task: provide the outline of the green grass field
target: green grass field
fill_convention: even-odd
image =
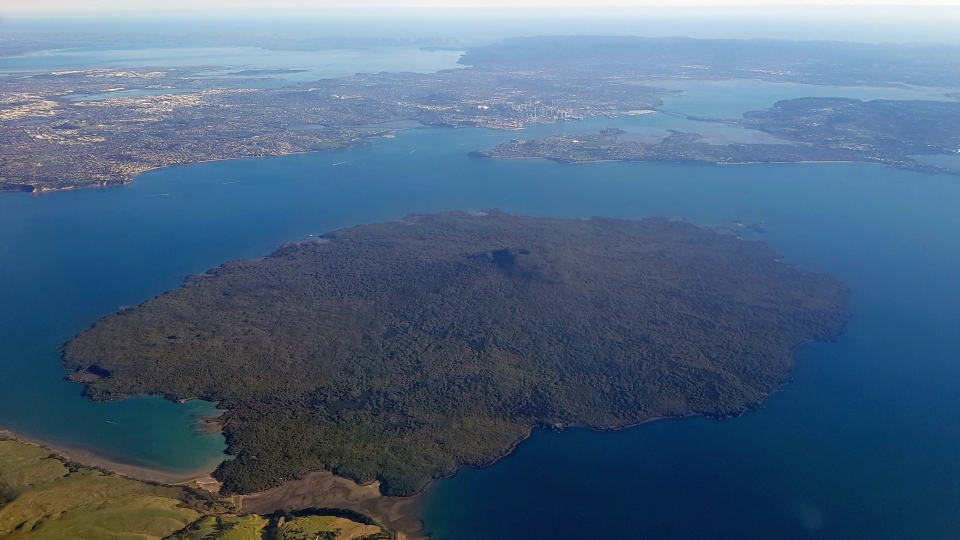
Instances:
[[[303,516],[293,518],[278,525],[276,536],[277,540],[348,540],[391,538],[393,536],[385,535],[383,530],[379,526],[359,523],[341,517],[325,516]]]
[[[374,540],[395,538],[394,534],[379,527],[332,516],[305,516],[290,518],[268,518],[253,514],[239,516],[228,513],[233,507],[229,500],[215,501],[206,500],[185,488],[151,484],[94,469],[69,465],[43,447],[21,441],[0,439],[0,539],[9,540],[304,540]]]
[[[264,530],[269,523],[267,519],[257,515],[246,515],[242,516],[207,516],[200,519],[185,531],[175,536],[176,540],[262,540],[264,536]]]
[[[90,469],[72,470],[42,447],[4,439],[0,444],[0,485],[5,501],[0,508],[0,538],[15,540],[26,538],[39,540],[50,539],[106,540],[161,539],[186,526],[200,517],[200,513],[182,505],[186,492],[181,488],[153,485]]]

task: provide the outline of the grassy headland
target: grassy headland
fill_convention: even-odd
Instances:
[[[268,516],[253,514],[238,515],[232,500],[219,498],[185,487],[149,483],[131,479],[99,469],[85,467],[68,461],[42,446],[11,438],[0,432],[0,538],[12,540],[163,540],[298,540],[304,538],[332,540],[384,540],[397,538],[396,532],[380,527],[361,514],[333,510],[304,512],[296,517],[281,513]]]

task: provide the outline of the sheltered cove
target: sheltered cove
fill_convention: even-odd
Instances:
[[[794,347],[805,341],[834,339],[843,328],[845,287],[835,279],[784,265],[768,246],[663,218],[642,220],[534,218],[493,212],[481,214],[449,213],[409,216],[401,221],[364,225],[327,233],[318,240],[286,245],[261,261],[231,261],[176,290],[102,320],[64,346],[64,362],[71,370],[99,375],[83,379],[91,399],[114,400],[137,394],[161,394],[173,399],[196,397],[220,401],[231,460],[223,463],[215,474],[228,494],[260,491],[323,469],[360,482],[378,480],[385,495],[410,495],[465,465],[487,465],[506,453],[536,425],[578,425],[599,429],[626,427],[658,417],[697,414],[724,417],[757,405],[789,377]]]

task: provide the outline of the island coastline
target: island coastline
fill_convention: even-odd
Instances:
[[[204,466],[192,470],[178,471],[158,467],[108,453],[103,450],[63,441],[54,440],[38,435],[27,434],[0,425],[0,436],[13,440],[39,445],[50,450],[67,461],[75,462],[87,467],[100,469],[118,474],[136,480],[173,485],[188,485],[199,482],[209,485],[209,480],[213,480],[211,474],[226,457],[216,458]]]
[[[720,418],[736,415],[751,408],[751,403],[756,404],[766,397],[770,392],[778,389],[779,385],[775,384],[781,377],[779,373],[781,369],[786,369],[786,356],[781,359],[778,351],[774,365],[780,366],[782,361],[784,368],[778,367],[771,373],[764,374],[765,370],[772,369],[772,365],[761,369],[756,373],[744,373],[739,376],[756,377],[764,377],[765,382],[757,388],[735,390],[735,392],[749,392],[745,395],[755,396],[743,401],[738,398],[730,402],[730,405],[709,405],[705,402],[697,407],[678,406],[674,407],[670,405],[660,406],[654,409],[633,409],[633,413],[626,410],[620,414],[624,416],[604,416],[605,413],[599,413],[591,418],[586,416],[587,420],[582,425],[577,416],[554,416],[555,420],[544,419],[530,422],[525,429],[520,430],[520,425],[512,423],[489,424],[489,429],[494,429],[494,433],[499,433],[496,444],[484,449],[483,452],[466,455],[458,458],[458,466],[442,466],[435,470],[427,476],[420,472],[403,473],[410,476],[395,477],[405,482],[407,487],[398,488],[394,487],[392,491],[385,491],[385,493],[396,496],[405,495],[411,495],[423,491],[433,480],[451,476],[459,466],[486,466],[511,453],[518,443],[530,436],[531,429],[536,426],[543,426],[555,429],[566,426],[574,427],[581,426],[601,430],[625,428],[649,421],[666,417],[670,418],[688,416],[692,414],[703,414]],[[188,280],[188,284],[184,288],[165,294],[138,307],[137,311],[125,310],[121,315],[108,317],[112,325],[123,324],[122,321],[130,321],[130,324],[148,324],[133,322],[140,320],[138,313],[143,313],[144,306],[159,302],[170,307],[162,309],[174,309],[171,313],[180,313],[180,308],[173,304],[169,304],[170,299],[180,297],[195,287],[201,287],[208,290],[211,286],[220,287],[215,283],[220,283],[229,275],[234,275],[233,268],[258,268],[262,266],[271,267],[281,264],[287,264],[280,261],[292,260],[286,257],[295,253],[302,253],[306,260],[312,260],[308,257],[321,257],[319,260],[326,260],[322,257],[331,257],[341,249],[337,245],[351,245],[342,243],[347,241],[355,231],[370,231],[369,235],[385,234],[388,239],[393,235],[399,235],[396,240],[400,240],[409,229],[405,227],[398,229],[389,222],[382,224],[372,224],[350,229],[344,229],[323,235],[319,240],[313,239],[304,243],[288,243],[283,246],[266,258],[255,261],[235,261],[220,268],[209,271],[209,278],[201,280]],[[553,231],[549,227],[580,227],[585,225],[576,225],[583,222],[571,222],[560,220],[553,220],[539,217],[539,221],[519,216],[512,216],[496,212],[492,214],[486,214],[486,218],[478,218],[471,215],[459,213],[452,213],[432,215],[423,215],[404,218],[411,221],[402,221],[399,223],[421,223],[420,228],[426,232],[436,229],[439,234],[444,234],[444,227],[451,228],[451,233],[458,227],[464,227],[472,232],[472,227],[485,227],[478,219],[482,219],[483,223],[489,223],[493,226],[500,227],[503,233],[508,235],[502,241],[509,244],[516,242],[531,243],[530,247],[534,247],[539,242],[547,240],[541,239],[525,238],[521,236],[509,236],[513,234],[525,234],[518,231],[511,233],[508,224],[516,222],[521,231],[525,226],[536,227],[548,227],[545,231]],[[499,272],[506,271],[508,274],[498,277],[497,263],[491,267],[480,265],[470,272],[479,272],[483,274],[493,271],[489,278],[498,280],[507,279],[516,279],[520,277],[520,281],[504,283],[512,287],[523,287],[519,290],[526,290],[529,286],[534,288],[529,290],[540,290],[540,288],[545,287],[544,291],[558,291],[563,289],[565,281],[560,277],[569,272],[577,272],[576,266],[568,268],[561,266],[554,270],[548,252],[530,254],[527,250],[518,248],[516,255],[507,255],[511,257],[519,257],[520,264],[515,271],[511,270],[512,266],[505,267]],[[226,433],[228,441],[228,453],[238,453],[243,456],[243,452],[247,452],[244,441],[246,436],[244,430],[253,429],[253,424],[248,424],[249,420],[243,418],[256,418],[245,416],[249,414],[262,414],[251,411],[245,414],[243,406],[238,410],[236,398],[231,398],[217,390],[215,386],[208,386],[212,383],[190,384],[182,386],[174,380],[170,380],[167,384],[171,384],[175,386],[168,386],[148,387],[133,393],[140,393],[146,390],[150,393],[158,393],[173,399],[183,395],[194,396],[205,396],[211,399],[215,397],[219,399],[226,399],[224,406],[228,411],[226,420]],[[339,468],[336,462],[328,462],[327,466],[311,462],[309,465],[305,463],[299,467],[286,469],[282,472],[276,474],[275,480],[269,480],[265,477],[242,476],[248,474],[240,470],[241,476],[235,476],[231,487],[227,491],[242,493],[260,492],[282,484],[285,478],[300,476],[302,471],[327,469],[336,471],[340,474],[364,484],[375,478],[383,480],[382,476],[361,472],[353,472]],[[100,358],[107,359],[117,353],[109,353],[104,357],[101,347],[112,347],[110,340],[106,336],[113,334],[105,334],[103,338],[98,338],[92,342],[83,336],[90,335],[90,331],[83,333],[64,349],[64,359],[68,368],[81,371],[96,366]],[[586,224],[587,227],[599,227],[598,231],[605,230],[606,226],[617,227],[640,227],[642,231],[645,226],[651,231],[665,231],[651,234],[688,234],[705,235],[699,241],[709,244],[716,243],[731,246],[724,249],[734,249],[734,245],[705,231],[694,233],[695,229],[683,228],[692,226],[669,225],[654,219],[653,221],[640,222],[636,225],[631,225],[630,222],[610,221],[590,222],[595,224]],[[351,411],[363,406],[364,401],[368,399],[367,390],[359,389],[355,391],[359,394],[349,394],[360,397],[335,397],[338,395],[319,390],[315,390],[311,387],[296,391],[319,392],[319,398],[311,398],[310,403],[319,403],[320,411],[327,410],[327,414],[339,415],[341,411]],[[161,333],[157,337],[160,342],[161,350],[168,350],[168,347],[182,343],[186,345],[197,342],[196,339],[202,337],[204,331],[202,327],[196,327],[196,330],[189,330],[195,324],[188,322],[189,327],[181,328],[179,323],[175,323],[175,326],[165,327],[167,323],[161,323],[163,330],[156,330]],[[124,385],[122,376],[118,379],[110,377],[93,381],[86,381],[88,395],[96,400],[109,399],[109,400],[120,399],[134,390],[126,390]],[[822,293],[818,292],[814,295],[826,295],[815,302],[827,302],[822,307],[832,309],[834,308],[833,302],[839,302],[841,297],[835,296],[839,291],[830,281],[814,281],[813,283],[822,283],[816,287],[826,287]],[[785,279],[784,284],[794,282],[795,277],[786,277],[797,275],[795,270],[788,270],[774,261],[774,266],[769,267],[769,271],[776,275],[784,276],[777,279]],[[240,465],[234,461],[224,462],[216,477],[229,480],[234,473],[229,471],[236,471]],[[375,336],[383,333],[383,339],[392,339],[396,337],[396,331],[390,330],[397,322],[388,322],[385,327],[379,330],[374,328],[365,332]],[[471,255],[466,256],[466,261],[478,261],[469,263],[469,267],[474,267],[481,260],[497,261],[501,255],[495,254],[491,255],[489,251],[487,254]],[[403,433],[406,428],[401,426],[413,425],[417,424],[405,424],[402,418],[396,419],[395,413],[390,413],[392,420],[387,420],[387,429],[395,429],[388,426],[398,425],[401,431],[385,433],[383,436],[394,437],[388,433]],[[301,417],[290,424],[281,424],[287,427],[281,428],[279,423],[272,429],[291,430],[300,431],[297,422],[309,422],[303,426],[312,426],[308,417]],[[833,328],[835,322],[825,322],[834,320],[835,315],[826,315],[830,311],[822,312],[817,310],[821,308],[809,308],[814,309],[815,317],[827,317],[823,320],[826,325],[823,330],[827,332],[827,328]],[[471,248],[469,237],[464,237],[466,243],[461,247],[453,247],[454,243],[442,249],[448,250],[452,248],[456,250],[465,249],[469,253],[476,249],[484,249],[481,244]],[[151,367],[150,372],[154,375],[145,375],[159,381],[168,379],[170,375],[158,371],[154,373],[155,368]],[[835,335],[831,329],[828,334],[820,335],[819,331],[809,334],[795,334],[799,337],[813,338],[815,336],[821,336],[817,339],[821,339]],[[127,369],[124,364],[109,364],[102,367],[116,375],[115,367],[119,369]],[[767,259],[767,255],[758,255],[766,251],[751,252],[753,248],[747,247],[751,258],[758,256],[762,257],[757,262]],[[153,325],[163,320],[163,316],[157,315],[148,315],[150,321],[149,325]],[[456,255],[456,251],[447,253],[446,257],[453,257],[456,262],[464,255]],[[336,429],[337,422],[330,424],[324,423],[323,430]],[[293,411],[307,411],[316,409],[304,409],[303,405],[295,405]],[[459,341],[450,341],[448,347],[462,347]],[[146,351],[152,351],[154,346],[150,342],[144,342],[144,347],[150,347]],[[252,465],[248,458],[240,463],[248,463],[242,466],[248,467]],[[472,349],[463,349],[464,353],[456,353],[471,355],[476,353],[468,352]],[[685,265],[694,264],[699,265],[703,262],[691,262],[679,263]],[[316,452],[326,452],[331,450],[317,447]],[[273,282],[278,286],[283,287],[286,281]],[[172,322],[180,319],[181,315],[177,315],[175,319],[168,319]],[[97,324],[96,329],[102,328],[103,321]],[[568,282],[571,286],[580,280]],[[277,277],[270,277],[268,281],[272,282]],[[131,314],[138,315],[133,319],[129,318]],[[334,340],[326,343],[335,344],[338,340]],[[344,236],[345,240],[337,240],[340,236]],[[788,355],[792,358],[793,354],[792,349]],[[302,433],[298,433],[297,438],[303,437]],[[815,327],[810,327],[807,331],[813,331]],[[291,422],[280,418],[280,422]],[[127,330],[122,330],[121,335],[127,333]],[[111,333],[120,329],[115,326],[116,330],[110,330]],[[470,417],[466,421],[475,422]],[[826,279],[817,276],[816,280]],[[526,269],[528,264],[535,265]],[[495,422],[507,422],[504,420],[498,420]],[[326,438],[320,435],[320,441]],[[763,262],[764,268],[769,263]],[[266,290],[273,290],[272,285]],[[117,394],[112,388],[117,387]],[[561,233],[544,233],[545,235]],[[559,294],[556,292],[551,292],[547,294]],[[428,413],[410,413],[414,414],[430,414]],[[416,431],[411,431],[410,434],[416,434]],[[257,484],[262,487],[256,490]],[[229,313],[229,307],[227,311],[219,313]],[[82,337],[84,341],[76,341]],[[688,232],[680,233],[681,229]],[[639,329],[641,332],[650,330]],[[78,347],[81,342],[86,344]],[[307,437],[312,440],[317,437]],[[784,356],[788,351],[783,350]],[[238,384],[231,381],[231,385]],[[150,391],[146,388],[155,388]],[[399,442],[391,444],[404,444]],[[331,255],[323,255],[327,252]],[[556,277],[552,277],[557,271]],[[225,315],[217,315],[222,318]],[[225,327],[223,331],[229,331]],[[235,353],[227,353],[231,356]],[[702,396],[696,399],[704,399]],[[263,410],[269,412],[269,408]],[[318,429],[310,427],[306,429]],[[400,459],[398,457],[388,459]],[[116,386],[119,381],[120,387]],[[342,451],[337,448],[336,452]],[[377,233],[371,231],[382,231]],[[456,264],[463,264],[462,261]],[[751,279],[758,279],[758,276]],[[533,278],[533,281],[526,281]],[[794,291],[789,294],[796,294]],[[232,318],[233,315],[226,315]],[[155,354],[148,352],[148,355]],[[163,365],[168,361],[164,360]],[[465,234],[461,232],[455,234]],[[762,278],[767,279],[772,276]],[[532,320],[526,318],[522,320]],[[197,333],[198,329],[202,333]],[[136,353],[137,357],[141,353]],[[783,309],[779,307],[774,309]],[[154,318],[160,316],[160,319]],[[449,358],[458,358],[454,356]],[[261,478],[256,480],[252,478]],[[559,287],[561,289],[553,289]],[[783,316],[787,316],[785,312]],[[243,486],[248,486],[252,489]]]

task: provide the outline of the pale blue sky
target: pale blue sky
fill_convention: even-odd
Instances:
[[[215,21],[220,30],[231,24],[256,24],[259,32],[269,27],[283,34],[310,28],[313,33],[345,35],[500,37],[515,35],[571,34],[623,34],[657,36],[682,35],[707,38],[746,38],[827,39],[874,42],[933,42],[960,43],[960,0],[840,0],[600,0],[594,3],[587,0],[0,0],[0,32],[27,28],[17,22],[58,20],[69,25],[58,30],[96,30],[94,21],[124,20],[123,27],[132,32],[157,31],[156,23],[180,21],[180,30],[201,30],[183,25],[189,20],[208,23]]]
[[[871,6],[876,5],[921,6],[960,6],[960,0],[921,0],[917,1],[893,0],[643,0],[382,0],[151,0],[33,0],[26,2],[11,0],[0,0],[0,11],[11,13],[16,12],[136,12],[153,11],[157,12],[226,10],[245,11],[274,11],[278,9],[314,10],[346,9],[351,10],[374,9],[434,8],[513,8],[517,6],[548,8],[597,8],[601,6],[641,9],[685,6],[738,7],[833,6]]]

